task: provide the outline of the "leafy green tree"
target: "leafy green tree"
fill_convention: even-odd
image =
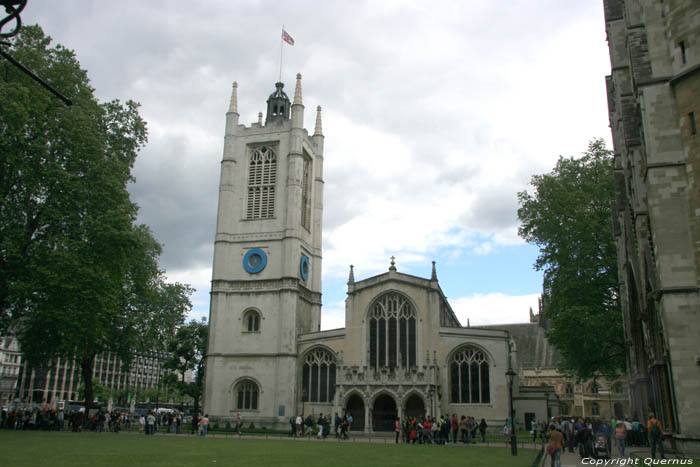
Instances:
[[[550,322],[548,338],[561,354],[561,369],[582,378],[589,378],[599,374],[614,374],[625,368],[624,345],[621,311],[618,294],[618,276],[614,238],[612,228],[611,203],[614,197],[613,174],[614,163],[611,151],[606,149],[603,139],[590,141],[588,149],[579,159],[560,157],[551,173],[533,176],[531,181],[532,195],[526,191],[518,193],[519,204],[520,236],[541,249],[534,268],[543,271],[543,295],[546,317]]]
[[[93,379],[91,383],[92,391],[92,396],[93,400],[97,400],[101,402],[106,402],[110,397],[110,393],[109,389],[104,386],[100,383],[98,379]],[[86,399],[86,394],[85,383],[82,381],[78,388],[78,395],[79,399]]]
[[[205,358],[208,342],[208,326],[204,318],[200,321],[193,320],[179,327],[174,336],[168,341],[167,348],[172,357],[164,363],[164,367],[176,371],[182,375],[179,387],[181,392],[194,399],[194,411],[198,412],[200,399],[203,392],[203,385],[205,369]],[[194,381],[190,383],[185,383],[185,373],[194,369]]]
[[[126,185],[132,180],[131,171],[138,152],[147,140],[146,124],[138,114],[138,104],[131,101],[99,103],[93,94],[86,71],[82,70],[73,52],[59,45],[54,47],[38,26],[24,27],[11,46],[15,57],[73,100],[74,106],[66,107],[25,75],[4,61],[0,61],[0,250],[0,333],[9,329],[18,335],[25,357],[30,364],[39,364],[60,357],[75,358],[80,365],[88,406],[93,399],[92,377],[94,357],[103,351],[113,351],[126,364],[130,363],[133,350],[159,349],[191,307],[188,297],[192,290],[187,285],[166,283],[158,264],[161,247],[146,226],[136,224],[137,206],[130,201]]]

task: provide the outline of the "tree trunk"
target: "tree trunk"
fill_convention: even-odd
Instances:
[[[81,373],[85,388],[85,399],[84,403],[85,407],[85,415],[87,421],[89,418],[89,411],[93,404],[94,397],[93,392],[92,376],[94,364],[94,353],[91,357],[81,358],[80,363]]]

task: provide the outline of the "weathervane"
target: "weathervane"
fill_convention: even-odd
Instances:
[[[0,6],[4,7],[7,14],[0,22],[0,39],[10,38],[16,36],[19,32],[22,26],[21,19],[19,15],[26,6],[27,0],[0,0]],[[2,46],[11,46],[10,42],[4,42],[0,40],[0,55],[16,67],[36,81],[42,86],[64,102],[68,106],[72,106],[72,101],[64,96],[50,85],[20,63],[2,49]],[[13,21],[15,21],[14,29],[5,33],[1,32],[4,26]]]

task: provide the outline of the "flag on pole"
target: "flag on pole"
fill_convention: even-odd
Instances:
[[[284,41],[293,46],[294,44],[294,40],[283,28],[282,30],[282,36],[281,36]]]

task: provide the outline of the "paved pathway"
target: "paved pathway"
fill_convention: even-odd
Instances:
[[[562,467],[569,467],[589,465],[596,465],[589,463],[583,463],[580,457],[576,451],[573,453],[569,453],[567,449],[563,454],[562,459]],[[650,448],[646,447],[627,447],[625,453],[627,458],[632,459],[639,459],[650,458],[651,456]],[[630,461],[625,465],[644,465],[641,460],[636,463],[634,461]],[[546,467],[550,467],[550,460],[547,456],[547,458],[543,465]],[[614,446],[612,459],[617,459],[616,449]]]

